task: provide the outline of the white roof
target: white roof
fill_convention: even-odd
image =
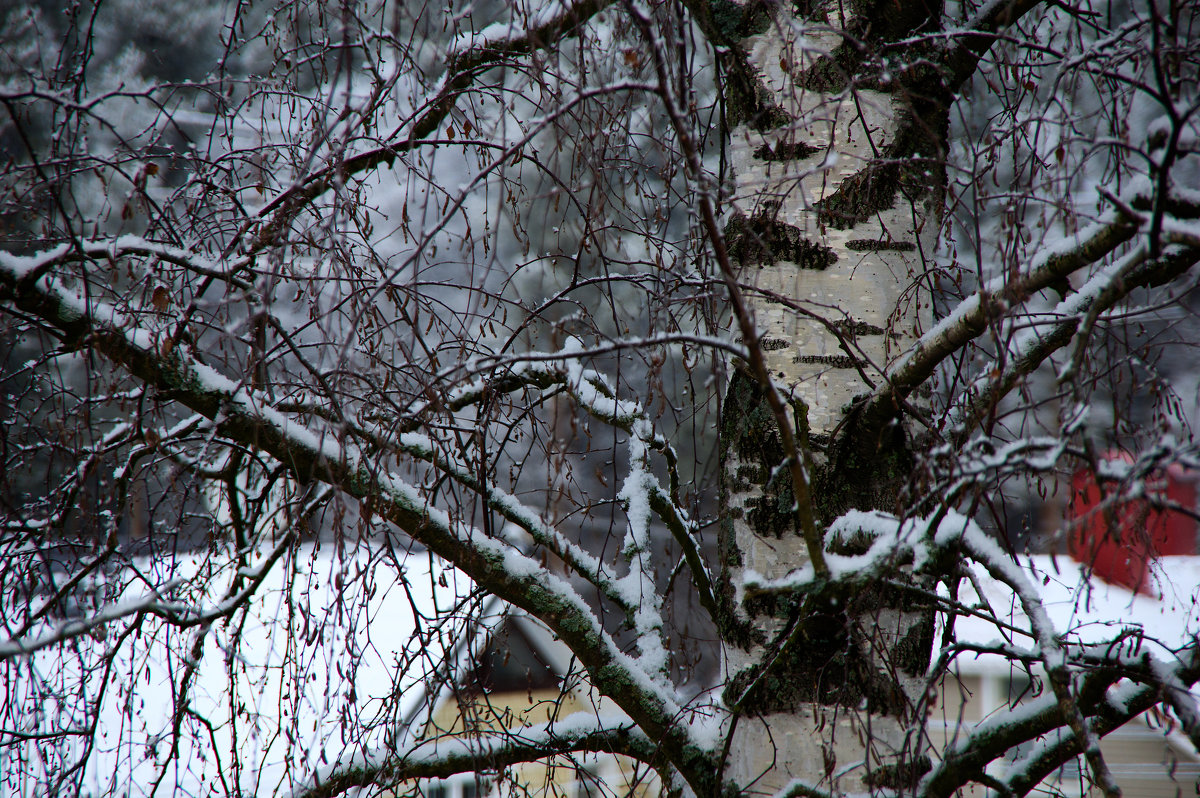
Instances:
[[[1153,563],[1146,588],[1152,595],[1136,594],[1122,586],[1107,583],[1068,556],[1036,555],[1020,559],[1030,580],[1038,588],[1045,610],[1056,631],[1071,641],[1087,643],[1112,640],[1125,628],[1139,629],[1147,637],[1149,650],[1159,659],[1174,660],[1172,652],[1193,641],[1200,632],[1200,556],[1166,556]],[[980,566],[974,565],[974,572],[985,602],[1000,619],[1027,631],[1030,623],[1010,587],[992,577]],[[977,617],[959,616],[954,623],[958,640],[982,644],[1004,639],[997,625]],[[957,664],[960,673],[1010,671],[1009,660],[996,656],[960,657]],[[975,590],[964,582],[958,600],[971,607],[981,601]],[[1021,647],[1032,647],[1032,638],[1006,631],[1008,643]]]

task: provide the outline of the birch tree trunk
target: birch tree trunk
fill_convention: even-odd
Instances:
[[[915,92],[917,76],[888,73],[887,44],[935,26],[939,10],[917,4],[855,3],[842,8],[816,8],[805,18],[786,8],[741,17],[745,63],[730,66],[729,147],[735,199],[726,236],[752,305],[769,369],[778,387],[790,393],[819,530],[848,509],[896,511],[898,492],[909,478],[913,431],[895,407],[869,418],[853,402],[879,385],[885,368],[912,342],[929,317],[930,297],[925,282],[939,221],[946,96],[932,80]],[[904,739],[905,724],[922,692],[931,639],[930,615],[894,589],[812,593],[802,600],[785,602],[755,594],[754,585],[809,566],[810,557],[796,523],[782,440],[753,377],[738,374],[729,389],[722,432],[725,489],[722,533],[728,686],[724,699],[735,711],[728,775],[759,794],[774,794],[796,778],[839,794],[911,786],[923,770],[914,741]],[[843,552],[856,547],[853,533],[826,545]]]

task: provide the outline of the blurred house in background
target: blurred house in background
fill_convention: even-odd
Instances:
[[[579,712],[621,717],[621,711],[592,688],[564,645],[534,620],[516,611],[501,613],[496,607],[482,615],[492,619],[488,627],[460,645],[460,677],[442,687],[419,733],[424,739],[437,735],[461,736],[506,730],[514,732]],[[1051,621],[1072,643],[1112,637],[1114,627],[1141,625],[1146,631],[1145,639],[1130,639],[1130,653],[1162,651],[1194,643],[1200,633],[1200,611],[1195,603],[1195,591],[1200,582],[1200,557],[1176,555],[1147,560],[1137,589],[1104,581],[1088,567],[1068,556],[1038,555],[1020,558],[1031,584],[1037,587]],[[488,794],[528,795],[537,798],[586,798],[660,795],[662,785],[645,766],[618,755],[596,755],[568,760],[561,758],[513,768],[501,780],[469,774],[422,782],[406,794],[435,798],[478,798]],[[1010,659],[998,655],[963,655],[951,675],[943,680],[929,709],[927,729],[933,751],[943,750],[967,728],[1017,711],[1032,701],[1044,699],[1049,689],[1040,670],[1013,670]],[[1128,798],[1192,798],[1200,794],[1200,754],[1170,716],[1154,710],[1103,738],[1101,747],[1111,771]],[[1017,628],[1029,628],[1024,613],[1012,590],[979,569],[972,579],[983,595],[964,585],[960,603],[991,611]],[[1101,794],[1090,788],[1086,763],[1077,758],[1044,780],[1034,795],[1082,798]],[[955,618],[954,639],[964,644],[1033,646],[1029,639],[995,640],[996,624],[963,614]],[[990,769],[997,776],[1022,766],[1024,758],[1055,739],[1041,739],[1018,749]],[[978,788],[971,796],[1001,795]]]
[[[477,634],[460,642],[458,677],[446,682],[428,704],[433,711],[414,720],[421,727],[412,731],[423,739],[444,736],[469,739],[478,735],[504,731],[520,736],[520,731],[579,713],[581,717],[626,718],[625,714],[609,699],[602,697],[584,676],[567,647],[538,622],[516,609],[501,612],[497,600],[481,614],[484,619]],[[520,795],[535,798],[616,798],[656,796],[661,793],[659,778],[646,765],[616,754],[589,754],[554,758],[508,768],[499,779],[495,774],[461,774],[448,779],[423,781],[407,794],[435,798],[474,798],[490,794]]]
[[[1138,575],[1139,590],[1102,580],[1086,565],[1066,556],[1039,555],[1021,558],[1032,584],[1039,590],[1046,611],[1056,628],[1066,632],[1065,640],[1085,644],[1093,640],[1111,639],[1115,628],[1141,626],[1146,630],[1144,639],[1130,638],[1128,655],[1159,652],[1196,644],[1200,630],[1200,608],[1196,603],[1196,590],[1200,582],[1200,557],[1173,555],[1147,561],[1144,576]],[[1178,728],[1178,720],[1157,710],[1146,713],[1101,739],[1101,750],[1114,777],[1128,798],[1192,798],[1200,794],[1200,752]],[[1022,705],[1044,698],[1050,691],[1043,672],[1014,669],[1010,659],[990,654],[960,655],[953,675],[944,679],[928,725],[935,750],[941,750],[965,728],[1022,710]],[[973,581],[983,595],[965,586],[958,600],[966,606],[992,609],[1001,619],[1012,618],[1014,628],[1029,628],[1020,604],[1010,588],[977,569]],[[1033,794],[1079,798],[1103,794],[1090,786],[1087,764],[1079,757],[1044,781]],[[984,646],[1034,647],[1034,641],[1016,636],[1008,640],[996,640],[996,624],[965,615],[955,618],[955,640]],[[1057,742],[1057,737],[1023,745],[988,770],[994,777],[1020,767],[1038,745]],[[978,787],[972,796],[1001,795]],[[1109,690],[1110,700],[1120,700],[1113,689]]]

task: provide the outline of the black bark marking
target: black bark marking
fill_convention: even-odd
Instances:
[[[724,39],[736,42],[753,35],[765,32],[770,26],[772,19],[772,6],[767,0],[753,0],[742,5],[729,0],[710,0],[705,6],[712,24]]]
[[[793,262],[803,269],[824,270],[837,261],[837,255],[831,248],[805,239],[799,227],[778,220],[776,216],[779,206],[779,202],[768,202],[754,217],[748,218],[743,214],[736,214],[730,219],[725,232],[729,254],[743,266],[758,265],[768,266],[780,261]]]
[[[757,132],[764,133],[786,127],[795,122],[794,117],[786,111],[773,99],[773,95],[758,75],[736,74],[732,71],[729,76],[730,82],[726,92],[727,126],[731,129],[744,123]]]
[[[789,142],[779,141],[773,147],[768,143],[763,144],[752,154],[758,159],[770,162],[777,162],[804,159],[822,150],[820,148],[804,142]]]
[[[902,169],[898,163],[885,161],[871,163],[858,172],[842,181],[834,192],[816,203],[820,221],[836,229],[848,229],[868,219],[874,214],[892,207],[902,174]]]
[[[861,320],[845,319],[831,323],[833,330],[845,336],[855,337],[863,335],[881,335],[886,332],[883,328]]]
[[[832,368],[842,368],[844,369],[855,368],[856,366],[865,367],[869,365],[841,353],[840,355],[797,355],[792,362],[806,364],[819,364],[826,365]]]
[[[742,519],[758,534],[779,538],[786,534],[796,534],[795,499],[788,470],[780,467],[784,461],[782,441],[772,413],[756,379],[737,367],[730,383],[722,413],[720,434],[721,506],[722,510],[718,539],[722,573],[717,582],[718,625],[726,642],[746,648],[766,642],[764,633],[745,620],[735,606],[735,592],[729,574],[731,569],[742,566],[742,554],[736,543],[733,522]],[[801,446],[807,446],[807,407],[797,400],[793,405],[795,431]],[[730,495],[758,488],[761,494],[740,508],[730,508]],[[733,469],[730,457],[736,459],[738,467]]]
[[[915,245],[911,242],[903,241],[889,241],[877,239],[853,239],[846,243],[846,248],[855,251],[911,251],[915,249]]]
[[[938,29],[942,6],[941,0],[910,0],[904,3],[893,0],[854,0],[850,4],[854,11],[845,29],[843,40],[832,52],[817,59],[814,64],[797,76],[797,84],[809,90],[829,93],[841,91],[853,80],[858,85],[862,85],[860,71],[878,70],[880,63],[876,56],[881,46],[908,38],[918,31],[933,31]]]

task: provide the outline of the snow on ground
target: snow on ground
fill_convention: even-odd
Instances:
[[[180,726],[177,757],[171,760],[178,691],[196,636],[196,629],[180,632],[153,618],[110,625],[103,634],[80,637],[64,648],[51,648],[7,665],[5,700],[22,697],[15,714],[26,733],[80,729],[96,719],[96,734],[77,738],[65,760],[46,755],[32,740],[0,751],[0,796],[39,795],[85,757],[84,794],[150,795],[161,776],[157,795],[221,795],[236,781],[248,795],[283,794],[321,764],[366,745],[379,745],[422,696],[421,680],[440,671],[463,632],[467,607],[458,605],[472,588],[466,579],[424,553],[397,552],[403,579],[384,547],[358,542],[341,551],[332,543],[299,545],[272,569],[246,614],[215,623],[207,636]],[[179,556],[174,576],[203,580],[205,606],[218,603],[228,585],[234,569],[211,570],[212,562],[203,553]],[[168,567],[163,562],[136,562],[132,565],[147,575]],[[88,717],[81,697],[102,706],[97,716]],[[140,595],[145,584],[135,578],[125,592]],[[105,654],[116,650],[109,667]]]

